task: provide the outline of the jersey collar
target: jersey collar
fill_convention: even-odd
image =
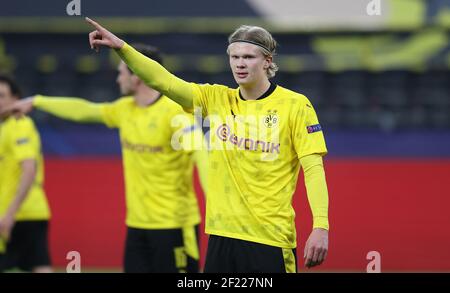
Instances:
[[[259,97],[255,100],[261,100],[267,97],[273,93],[277,87],[277,85],[271,81],[270,82],[270,86],[266,92],[264,93]],[[239,96],[241,100],[246,101],[243,97],[240,90],[238,90]]]

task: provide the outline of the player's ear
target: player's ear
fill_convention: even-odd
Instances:
[[[272,56],[269,56],[265,57],[264,69],[266,69],[267,70],[270,66],[272,62],[273,58],[272,60]]]
[[[138,76],[134,74],[131,75],[131,80],[133,84],[137,86],[138,84],[139,86],[141,82],[142,84],[142,82]]]

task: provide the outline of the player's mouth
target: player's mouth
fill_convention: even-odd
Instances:
[[[244,72],[236,72],[236,76],[242,79],[247,77],[248,75],[248,73]]]

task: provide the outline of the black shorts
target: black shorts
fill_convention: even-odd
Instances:
[[[182,272],[195,273],[199,272],[199,264],[198,257],[199,253],[198,232],[198,225],[180,229],[168,229],[158,230],[128,228],[125,247],[124,270],[127,273],[177,273]]]
[[[51,265],[48,246],[48,221],[17,221],[14,226],[11,232],[10,239],[6,247],[6,252],[0,265],[0,270],[8,270],[17,268],[21,270],[31,272],[35,267],[49,266]]]
[[[209,239],[204,273],[281,273],[296,272],[297,268],[296,249],[288,249],[252,242],[231,238],[214,235],[210,235]]]

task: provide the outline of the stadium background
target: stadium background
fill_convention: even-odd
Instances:
[[[279,84],[307,95],[315,106],[326,136],[329,153],[325,162],[330,195],[330,246],[327,262],[313,271],[366,271],[368,251],[378,251],[381,255],[381,271],[450,271],[450,44],[450,0],[380,0],[381,15],[369,16],[366,10],[369,0],[313,1],[230,0],[226,1],[129,0],[120,2],[81,0],[81,16],[68,16],[65,9],[70,0],[17,0],[0,3],[0,71],[15,74],[26,95],[39,93],[49,95],[78,96],[97,102],[110,101],[119,97],[115,68],[116,57],[106,49],[96,55],[88,47],[87,33],[90,29],[82,16],[94,18],[129,42],[141,42],[159,46],[166,54],[166,66],[185,80],[235,85],[228,67],[225,51],[227,36],[240,24],[260,24],[270,30],[281,45],[276,60],[281,69],[274,80]],[[32,113],[41,133],[45,155],[46,187],[53,215],[50,234],[51,253],[55,266],[63,269],[67,263],[66,254],[73,249],[81,253],[82,270],[120,270],[125,233],[124,218],[124,193],[118,134],[102,126],[82,125],[66,122],[37,111]],[[311,218],[301,176],[294,200],[298,216],[299,257],[311,228]],[[206,236],[202,233],[202,259],[206,248]],[[200,194],[202,213],[204,200]]]

